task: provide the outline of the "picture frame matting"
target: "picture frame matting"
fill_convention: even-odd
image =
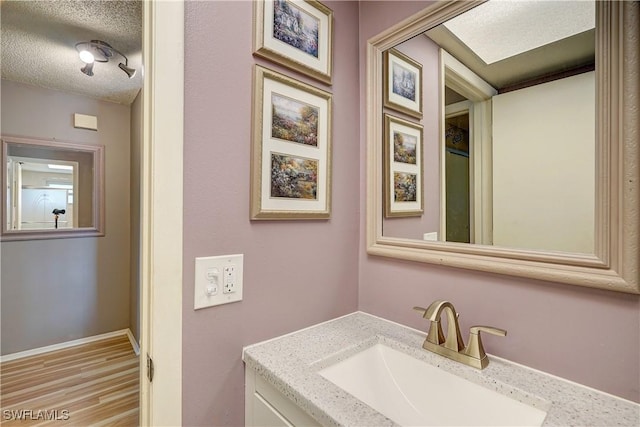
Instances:
[[[251,220],[329,219],[331,212],[331,150],[332,94],[261,66],[254,65],[252,145],[251,154]]]
[[[403,113],[418,119],[422,119],[423,115],[423,88],[422,65],[406,55],[395,49],[390,49],[384,52],[384,86],[383,90],[384,94],[383,101],[384,107]]]
[[[384,118],[384,183],[385,217],[389,218],[396,217],[422,216],[424,211],[423,182],[424,178],[423,161],[423,126],[419,124],[385,113]]]
[[[330,85],[332,81],[333,59],[333,11],[317,0],[254,0],[254,55],[270,60],[311,77],[319,81]]]

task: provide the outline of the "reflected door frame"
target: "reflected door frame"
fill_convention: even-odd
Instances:
[[[492,232],[493,217],[492,210],[492,198],[491,99],[498,91],[443,49],[440,49],[440,106],[441,110],[440,119],[440,199],[440,239],[446,242],[446,171],[445,166],[446,162],[445,123],[446,109],[443,90],[447,86],[469,100],[470,142],[469,146],[470,208],[470,243],[490,245],[493,243]]]

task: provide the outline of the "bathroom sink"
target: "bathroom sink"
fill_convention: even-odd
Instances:
[[[432,425],[481,426],[541,426],[547,412],[534,407],[450,373],[383,344],[379,343],[344,360],[320,370],[319,374],[398,424],[405,426],[417,425],[424,426]]]

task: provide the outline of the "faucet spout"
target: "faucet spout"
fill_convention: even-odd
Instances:
[[[427,341],[439,345],[444,342],[445,347],[454,351],[458,352],[464,349],[464,345],[458,322],[458,314],[452,304],[447,301],[439,300],[433,302],[424,312],[423,317],[431,321],[429,332],[427,337]],[[444,311],[447,315],[447,333],[444,341],[442,338],[441,316]]]
[[[468,348],[466,348],[459,329],[458,314],[450,301],[436,300],[428,308],[414,307],[414,309],[422,313],[424,318],[430,320],[429,331],[422,348],[440,355],[479,369],[483,369],[488,365],[489,360],[484,350],[480,336],[480,331],[501,336],[506,336],[506,330],[485,326],[475,326],[471,328]],[[444,311],[447,316],[447,334],[445,338],[442,330],[441,317]]]

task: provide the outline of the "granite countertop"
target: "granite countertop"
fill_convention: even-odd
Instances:
[[[309,328],[246,347],[243,351],[243,358],[247,369],[252,369],[321,424],[325,426],[393,426],[395,423],[318,374],[318,371],[378,343],[384,344],[471,381],[547,411],[543,426],[566,426],[570,425],[591,426],[640,426],[640,405],[491,355],[489,366],[483,370],[478,370],[450,360],[422,349],[425,333],[361,312],[356,312]]]

